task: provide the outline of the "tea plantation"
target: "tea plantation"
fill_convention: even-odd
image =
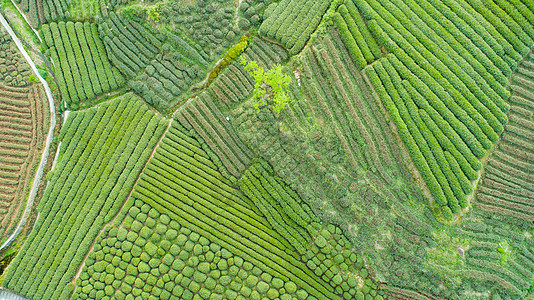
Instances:
[[[534,299],[534,3],[530,0],[214,0],[60,0],[2,1],[0,39],[0,244],[0,299],[312,299],[423,299]],[[44,165],[44,175],[35,188],[30,189],[38,165]],[[47,122],[56,110],[56,122]]]

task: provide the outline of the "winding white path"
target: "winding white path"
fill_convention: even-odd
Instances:
[[[21,42],[12,29],[2,14],[0,12],[0,22],[7,31],[26,60],[29,64],[35,75],[43,85],[49,103],[50,115],[50,125],[44,150],[41,156],[41,160],[34,178],[28,199],[21,219],[17,227],[11,236],[7,240],[5,243],[0,246],[0,250],[4,249],[12,243],[16,238],[26,223],[33,205],[34,199],[37,193],[38,188],[42,178],[44,167],[46,165],[51,143],[53,139],[53,135],[56,124],[56,117],[53,96],[47,83],[40,75],[34,63],[24,48]]]
[[[33,32],[35,33],[41,43],[42,43],[42,40],[38,32],[31,24],[24,13],[23,13],[19,7],[15,2],[14,0],[11,0],[11,2],[15,8],[16,8],[19,13],[24,19]]]

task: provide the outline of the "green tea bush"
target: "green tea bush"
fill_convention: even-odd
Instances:
[[[346,46],[349,50],[358,67],[363,69],[367,63],[365,58],[355,39],[348,26],[341,14],[337,13],[334,16],[334,20],[337,27]]]

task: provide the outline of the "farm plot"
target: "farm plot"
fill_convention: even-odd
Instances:
[[[58,160],[48,185],[38,207],[40,216],[22,248],[9,267],[3,285],[27,298],[52,299],[66,298],[74,291],[71,282],[99,232],[118,212],[126,200],[140,172],[168,124],[152,112],[135,95],[127,94],[111,101],[100,104],[85,111],[71,112],[58,138],[62,142]]]
[[[40,158],[40,151],[43,146],[48,126],[48,114],[43,91],[37,86],[26,88],[17,88],[0,85],[0,206],[0,242],[9,236],[17,224],[24,209],[24,204],[29,192],[31,179]]]
[[[59,86],[73,108],[96,104],[90,109],[71,112],[58,138],[61,144],[56,166],[38,208],[39,218],[1,284],[31,299],[211,299],[460,299],[472,297],[495,299],[529,299],[534,289],[534,188],[531,170],[534,165],[534,54],[534,7],[529,0],[352,0],[338,1],[284,0],[202,1],[58,0],[50,5],[44,0],[41,13],[28,9],[35,20],[46,19],[46,7],[57,7],[59,22],[42,26],[46,47],[57,65]],[[0,105],[12,114],[0,119],[0,127],[20,139],[29,133],[27,107],[2,95],[37,94],[29,85],[29,73],[7,45],[0,43],[0,78],[12,87],[0,88]],[[284,92],[291,100],[282,111],[272,111],[270,99],[257,107],[254,77],[237,61],[241,52],[248,62],[254,61],[267,73],[279,64],[292,81]],[[16,168],[0,160],[0,221],[6,201],[1,200]],[[10,159],[32,148],[24,143],[5,142],[0,135],[0,154]],[[99,96],[123,86],[134,92],[98,104]],[[159,118],[144,102],[173,117],[170,122]],[[22,209],[8,206],[11,219]],[[268,96],[275,93],[267,83],[262,86]],[[96,23],[64,22],[91,19],[94,14]],[[223,58],[214,62],[238,40]],[[40,3],[27,1],[26,8]]]
[[[499,214],[494,217],[481,218],[482,214],[476,214],[479,218],[472,218],[468,220],[455,232],[460,239],[470,240],[469,245],[462,257],[462,263],[458,269],[452,273],[462,277],[463,281],[471,281],[481,290],[487,289],[500,296],[506,295],[516,299],[524,299],[531,289],[534,269],[534,245],[531,240],[524,235],[525,227],[510,224],[503,214]]]
[[[88,22],[84,23],[61,22],[57,23],[44,24],[41,30],[47,48],[56,66],[56,73],[63,98],[72,110],[84,107],[87,101],[91,102],[97,97],[121,87],[124,83],[124,79],[117,69],[112,67],[106,56],[105,49],[98,35],[96,25]]]
[[[258,214],[262,215],[276,231],[280,233],[301,256],[301,260],[317,275],[321,277],[335,288],[335,292],[339,294],[343,293],[343,298],[350,299],[373,296],[379,299],[384,295],[380,290],[378,296],[375,291],[377,287],[370,278],[366,278],[369,272],[363,267],[363,260],[360,255],[347,251],[351,246],[339,227],[329,224],[325,226],[319,224],[320,220],[311,210],[308,204],[301,199],[283,180],[275,174],[271,166],[264,159],[257,159],[253,165],[247,170],[237,184],[247,197],[252,200]]]
[[[193,84],[199,81],[204,76],[208,64],[203,51],[198,51],[178,36],[171,33],[167,35],[153,33],[142,25],[134,21],[127,20],[111,12],[107,18],[99,26],[99,33],[106,47],[107,53],[110,60],[128,80],[128,85],[148,103],[165,112],[180,100],[187,98],[187,93]]]
[[[425,257],[427,266],[445,278],[460,278],[459,282],[451,284],[464,287],[470,285],[473,291],[484,293],[490,297],[509,297],[513,299],[525,299],[532,289],[534,273],[534,245],[530,236],[533,227],[532,208],[533,191],[529,171],[533,163],[532,137],[532,117],[534,113],[533,96],[533,57],[530,53],[518,66],[512,75],[510,85],[511,92],[509,118],[499,142],[489,156],[476,191],[471,212],[465,215],[460,225],[454,228],[440,244],[428,247]]]
[[[240,180],[240,186],[246,189],[245,195],[230,185],[230,181],[220,174],[217,167],[221,162],[212,160],[211,150],[194,131],[187,131],[178,122],[174,121],[141,176],[122,214],[124,220],[120,226],[112,228],[97,241],[102,247],[97,246],[86,262],[79,280],[81,298],[107,293],[140,294],[153,292],[187,298],[197,294],[203,297],[212,294],[217,297],[249,296],[255,294],[285,298],[293,296],[315,299],[338,299],[366,293],[377,295],[376,284],[369,279],[361,257],[350,250],[349,244],[335,225],[321,225],[304,202],[275,176],[265,161],[255,161]],[[297,242],[282,235],[289,230],[293,234],[302,234],[306,239]],[[115,282],[120,291],[104,288],[102,281]],[[291,220],[280,223],[280,217],[295,212]],[[279,216],[273,215],[280,205],[284,208]],[[259,211],[266,205],[271,206],[268,211]]]
[[[241,28],[246,30],[250,27],[254,28],[261,24],[266,18],[266,14],[268,13],[270,5],[275,1],[271,0],[255,1],[253,0],[242,0],[238,8],[240,13],[241,19],[237,20],[238,23]]]
[[[462,274],[485,284],[494,281],[498,283],[500,292],[523,296],[532,288],[532,279],[534,272],[534,245],[529,237],[525,237],[525,232],[532,228],[534,200],[533,178],[530,171],[534,163],[534,153],[533,144],[534,124],[531,119],[534,114],[534,57],[531,53],[519,64],[511,78],[510,86],[512,95],[509,101],[511,107],[508,115],[510,120],[506,126],[498,145],[489,158],[477,190],[474,206],[476,214],[483,219],[485,223],[473,222],[464,224],[461,234],[467,235],[476,240],[467,253],[467,265],[471,270],[462,270]]]
[[[230,124],[214,104],[209,94],[203,93],[198,97],[189,101],[177,110],[175,114],[176,119],[188,130],[194,130],[198,135],[202,137],[213,153],[215,153],[222,163],[221,170],[225,169],[233,178],[238,178],[250,163],[254,155],[250,149],[238,138]]]
[[[307,295],[306,291],[298,288],[293,282],[285,282],[266,273],[250,262],[234,254],[203,236],[171,219],[167,214],[161,213],[140,200],[135,200],[135,204],[125,208],[130,208],[121,226],[107,227],[97,239],[93,251],[89,254],[79,278],[73,299],[97,299],[106,296],[124,299],[127,295],[140,296],[144,299],[156,298],[165,299],[193,299],[195,295],[204,298],[222,299],[223,297],[234,298],[239,294],[246,297],[255,298],[279,295]],[[273,281],[275,288],[271,287]],[[278,292],[283,289],[283,294]]]
[[[230,124],[228,115],[223,114],[219,107],[228,108],[247,98],[252,91],[254,82],[252,78],[239,63],[234,62],[220,74],[217,78],[208,88],[207,92],[202,93],[196,98],[190,100],[175,112],[176,119],[188,130],[194,129],[209,146],[212,152],[216,154],[222,163],[221,171],[228,172],[230,177],[238,178],[250,163],[254,155],[248,146],[241,141]],[[281,47],[259,38],[254,40],[253,45],[245,51],[244,56],[247,60],[256,60],[261,67],[268,68],[287,59],[287,52]]]
[[[459,278],[455,284],[451,282],[451,286],[456,286],[461,290],[469,286],[471,291],[483,293],[489,297],[508,297],[512,299],[526,299],[531,292],[533,284],[532,280],[534,272],[534,244],[528,233],[532,231],[532,222],[523,220],[519,216],[511,214],[507,208],[483,206],[480,199],[483,190],[477,193],[477,199],[474,203],[474,209],[464,219],[461,225],[455,228],[445,240],[445,243],[431,246],[427,250],[425,259],[428,269],[433,270],[445,278]],[[515,204],[511,199],[510,206]],[[496,188],[503,187],[498,184]],[[486,176],[482,180],[487,181]]]
[[[257,9],[250,9],[247,3],[227,0],[205,2],[191,1],[172,0],[166,1],[160,15],[161,22],[171,24],[176,28],[175,32],[180,32],[185,40],[193,47],[200,50],[205,53],[205,58],[209,61],[215,61],[229,48],[238,41],[247,30],[252,31],[251,27],[256,27],[261,21],[258,14],[265,4],[260,2],[254,1],[254,5]],[[238,8],[242,10],[247,8],[243,14],[243,18],[238,16]],[[240,8],[236,7],[240,2]]]
[[[453,1],[405,2],[392,0],[383,2],[373,1],[359,1],[355,2],[368,22],[369,28],[390,53],[384,58],[365,68],[365,72],[377,91],[422,177],[445,218],[450,219],[468,205],[466,195],[472,193],[472,183],[478,179],[482,165],[480,161],[497,142],[508,120],[509,105],[506,101],[511,95],[506,89],[509,75],[523,55],[528,53],[534,33],[527,20],[533,20],[533,14],[519,1],[501,11],[508,28],[491,16],[500,8],[496,5],[487,6],[471,1]],[[493,39],[481,38],[488,31]],[[483,23],[476,25],[474,18]],[[466,21],[472,26],[464,26]]]
[[[263,17],[266,17],[259,29],[260,34],[269,38],[279,41],[289,52],[293,56],[301,51],[308,41],[312,33],[314,32],[321,21],[324,14],[330,6],[331,1],[323,0],[316,1],[312,0],[301,1],[295,0],[282,0]]]
[[[388,132],[387,126],[377,107],[363,78],[359,74],[356,68],[338,35],[332,31],[320,43],[311,47],[304,53],[301,65],[303,69],[297,71],[299,79],[292,84],[289,92],[294,102],[280,116],[282,122],[278,121],[271,111],[265,109],[255,112],[250,102],[244,99],[228,112],[230,121],[240,137],[255,151],[268,159],[278,173],[307,200],[329,197],[328,205],[319,207],[320,199],[313,204],[320,211],[331,211],[342,222],[349,222],[352,193],[357,194],[358,184],[354,184],[351,192],[349,187],[351,180],[357,181],[367,174],[385,186],[394,182],[394,178],[403,172],[395,162],[399,160],[394,139]],[[328,170],[335,170],[338,181],[330,181],[324,179]],[[347,214],[347,220],[338,214]]]

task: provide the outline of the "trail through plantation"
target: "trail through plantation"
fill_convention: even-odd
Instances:
[[[53,139],[53,134],[56,123],[55,107],[53,97],[50,89],[46,81],[41,76],[32,60],[25,50],[21,42],[12,29],[2,14],[0,14],[0,22],[9,34],[24,57],[30,66],[35,75],[42,84],[45,90],[49,104],[50,116],[50,125],[46,141],[45,147],[42,153],[40,162],[37,171],[33,180],[31,188],[22,217],[17,227],[11,236],[7,239],[5,243],[0,246],[0,250],[1,250],[9,246],[16,238],[24,226],[31,211],[35,197],[37,193],[42,177],[45,165],[46,165],[51,143]]]

